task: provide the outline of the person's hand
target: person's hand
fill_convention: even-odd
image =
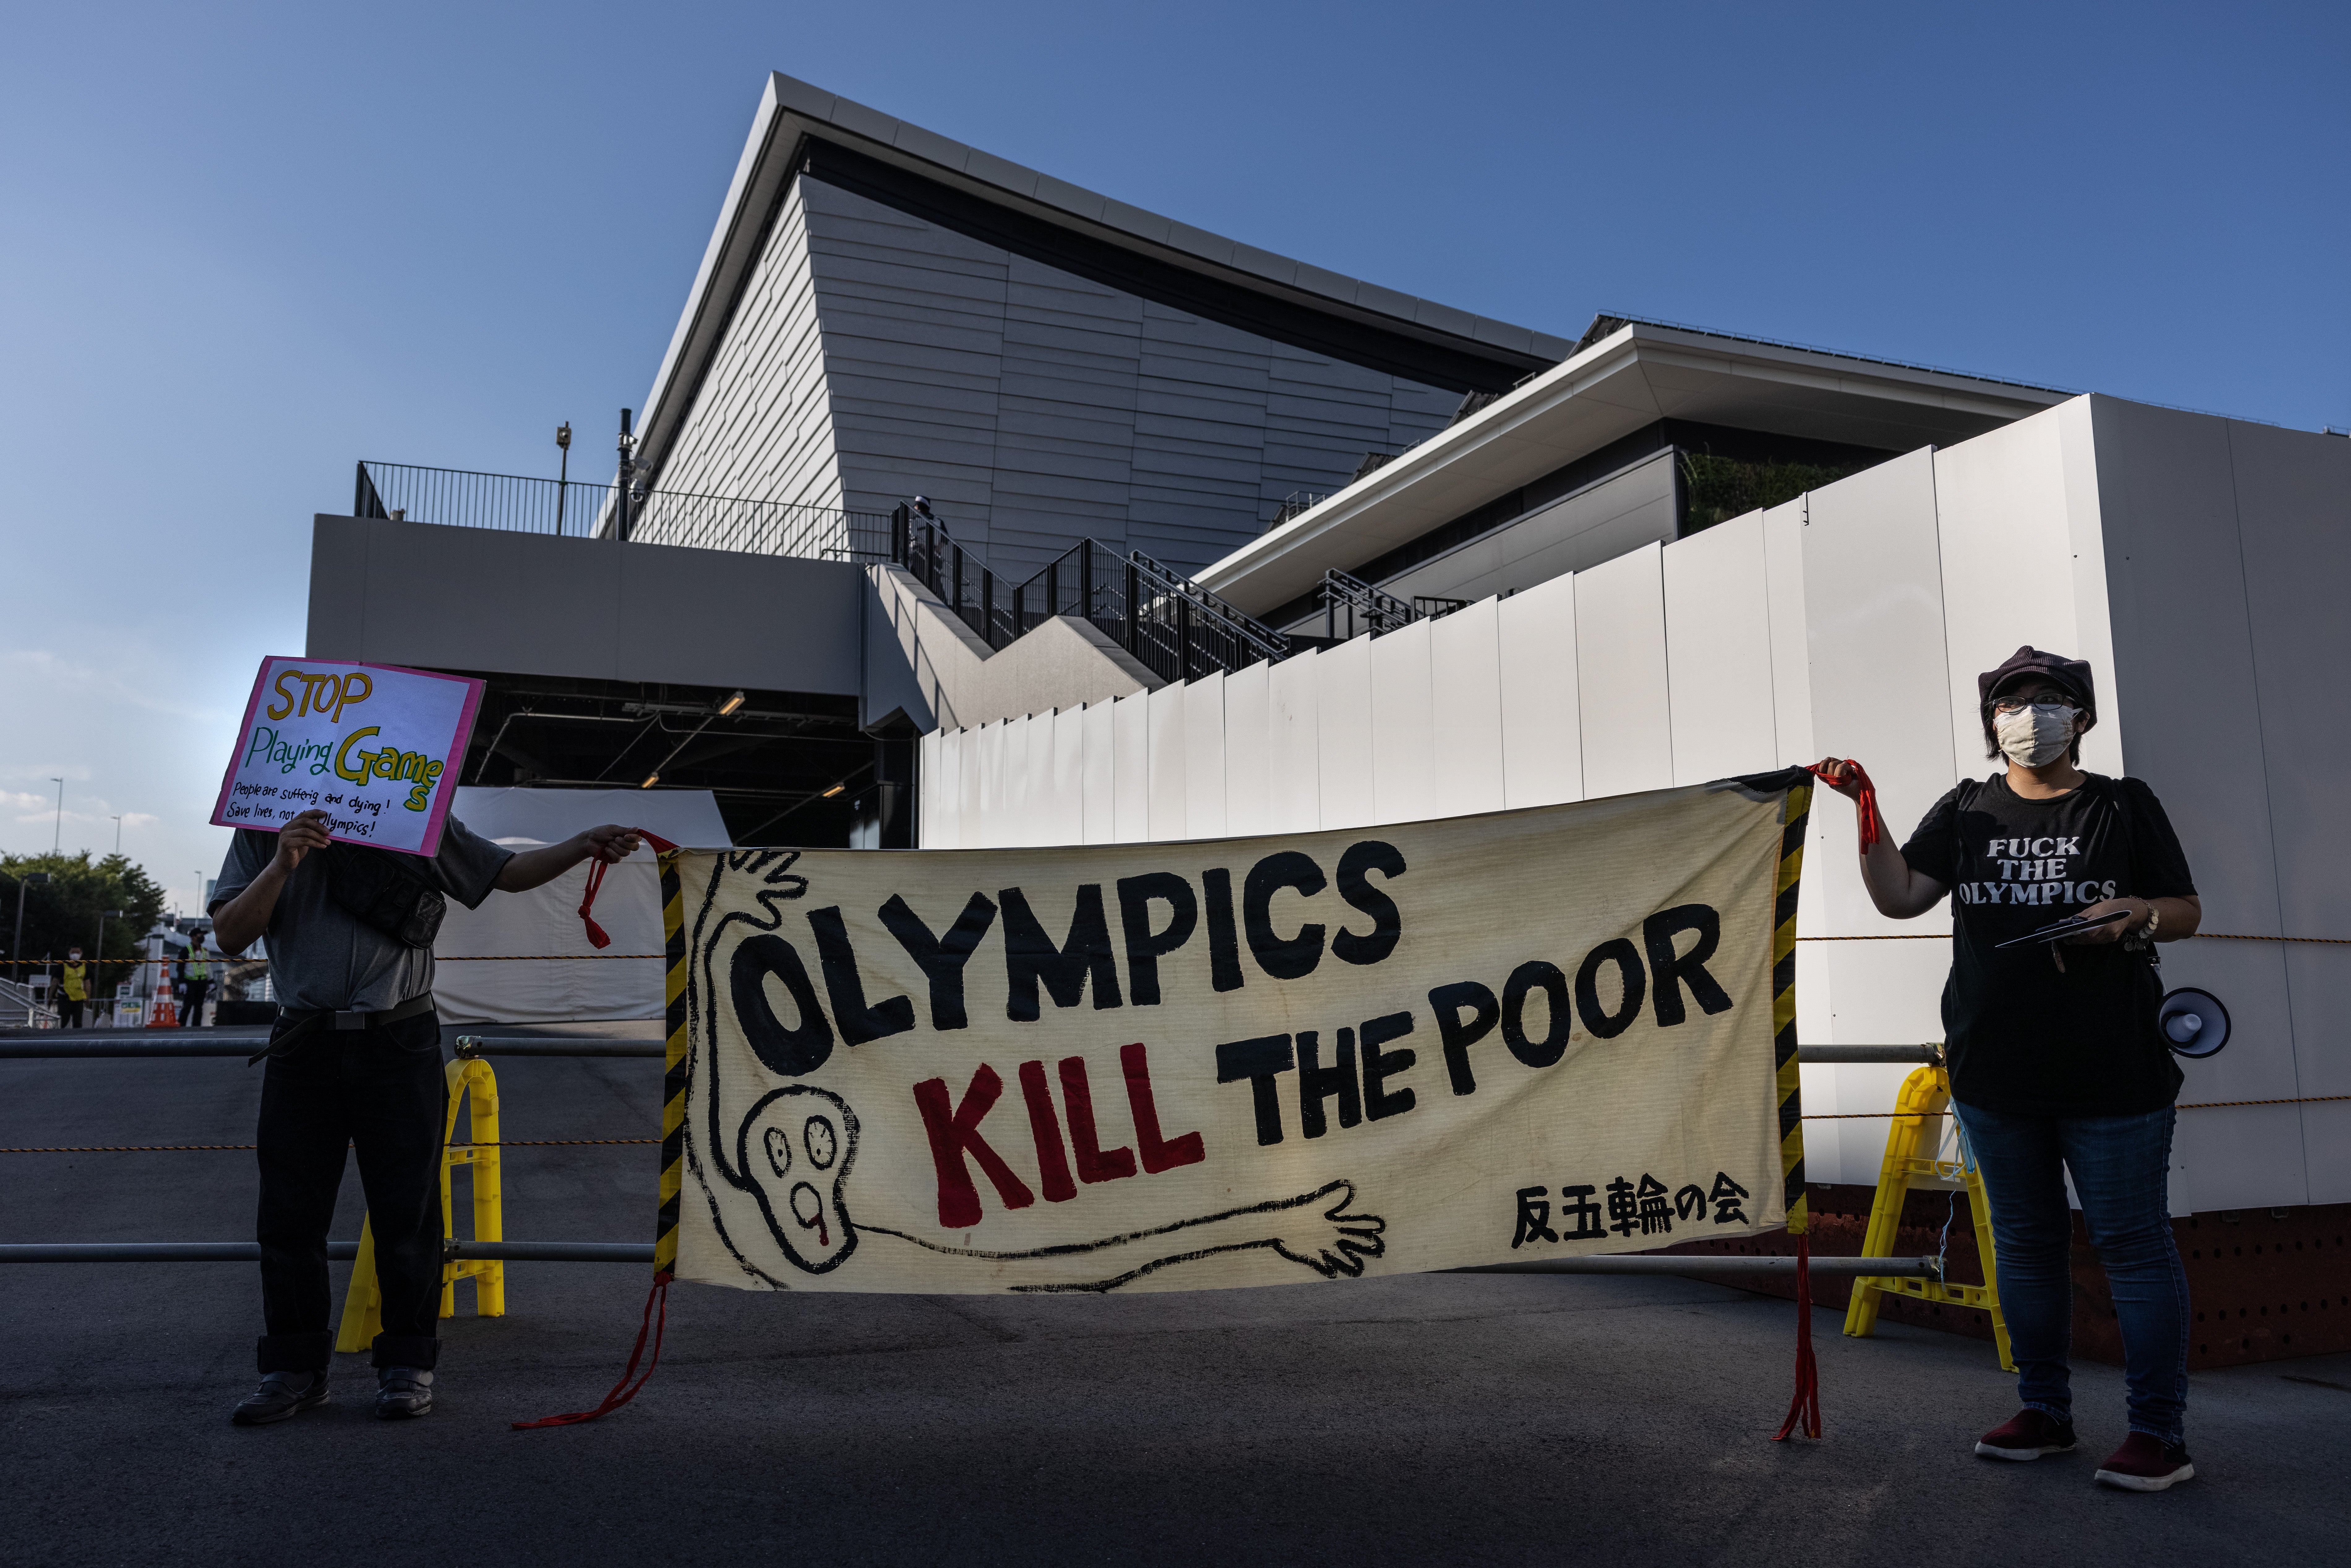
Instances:
[[[273,867],[283,874],[290,875],[308,852],[329,845],[328,815],[323,810],[312,809],[302,811],[281,827],[272,863]]]
[[[1845,760],[1834,758],[1824,758],[1813,769],[1832,789],[1848,799],[1859,801],[1862,770]]]
[[[2145,926],[2154,912],[2151,904],[2142,899],[2125,897],[2094,904],[2080,912],[2080,918],[2094,919],[2126,910],[2134,916],[2129,920],[2119,921],[2061,939],[2064,945],[2095,946],[2117,943]]]
[[[607,824],[587,830],[580,837],[586,856],[608,863],[615,863],[634,852],[641,841],[634,830],[612,824]]]

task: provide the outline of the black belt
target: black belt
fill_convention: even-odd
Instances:
[[[371,1011],[304,1010],[280,1009],[278,1022],[292,1024],[261,1051],[248,1058],[248,1067],[279,1052],[322,1026],[337,1030],[370,1030],[434,1010],[435,999],[429,992],[386,1009]]]

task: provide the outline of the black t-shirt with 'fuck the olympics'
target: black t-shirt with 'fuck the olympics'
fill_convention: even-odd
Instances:
[[[1941,1002],[1953,1096],[1962,1103],[2011,1113],[2074,1116],[2140,1114],[2170,1105],[2183,1079],[2154,1022],[2162,986],[2148,955],[2112,944],[2062,946],[2062,961],[2046,943],[1997,951],[1997,946],[2109,899],[2191,896],[2195,891],[2181,846],[2156,795],[2142,781],[2094,775],[2067,794],[2049,800],[2024,800],[2010,790],[2004,776],[1964,781],[1932,806],[1901,852],[1912,869],[1951,888],[1954,961]]]

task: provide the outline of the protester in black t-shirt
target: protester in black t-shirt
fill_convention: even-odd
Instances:
[[[2097,719],[2090,665],[2027,646],[1978,680],[1987,755],[2007,757],[2006,774],[1961,783],[1935,804],[1899,852],[1882,838],[1864,852],[1861,873],[1876,908],[1890,918],[1915,918],[1952,894],[1953,963],[1941,1002],[1954,1106],[1981,1174],[1994,1232],[1998,1282],[2024,1409],[1976,1444],[1979,1456],[2022,1461],[2074,1448],[2067,1359],[2072,1315],[2068,1172],[2109,1279],[2126,1350],[2129,1438],[2097,1471],[2097,1480],[2132,1490],[2159,1490],[2194,1475],[2183,1441],[2189,1298],[2166,1204],[2174,1097],[2182,1079],[2155,1021],[2160,992],[2150,945],[2194,936],[2202,914],[2180,845],[2158,799],[2143,781],[2086,774],[2078,768],[2080,737]],[[2055,943],[1998,946],[2066,917],[2125,917]],[[1843,762],[1827,758],[1818,769],[1837,792],[1858,798],[1859,778]]]

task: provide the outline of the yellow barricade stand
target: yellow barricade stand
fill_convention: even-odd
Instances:
[[[1873,1333],[1882,1294],[1898,1294],[1938,1304],[1955,1305],[1984,1312],[1991,1323],[2002,1369],[2014,1372],[2009,1335],[1999,1301],[1993,1236],[1980,1176],[1971,1157],[1948,1160],[1938,1159],[1940,1120],[1949,1111],[1949,1083],[1946,1067],[1937,1064],[1920,1067],[1907,1077],[1899,1092],[1861,1257],[1892,1256],[1907,1194],[1915,1184],[1943,1188],[1960,1183],[1968,1195],[1985,1283],[1979,1286],[1911,1278],[1865,1277],[1854,1281],[1844,1333],[1850,1337],[1868,1337]],[[1926,1140],[1930,1124],[1938,1135],[1930,1145]]]
[[[439,1178],[444,1239],[455,1238],[451,1173],[458,1166],[470,1166],[474,1240],[503,1240],[498,1099],[495,1074],[486,1061],[465,1060],[444,1065],[449,1098]],[[335,1347],[341,1352],[367,1351],[381,1330],[381,1296],[374,1262],[371,1226],[364,1220]],[[453,1259],[444,1263],[439,1317],[455,1316],[455,1281],[462,1277],[475,1278],[477,1316],[504,1315],[505,1308],[503,1261]],[[458,1145],[453,1139],[461,1105],[470,1107],[469,1143]]]

